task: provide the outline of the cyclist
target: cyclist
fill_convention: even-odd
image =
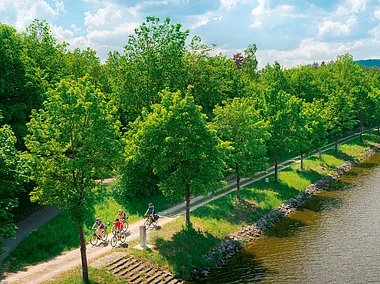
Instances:
[[[155,219],[155,217],[156,211],[155,206],[151,203],[149,203],[148,208],[144,215],[147,215],[149,211],[149,213],[152,223]]]
[[[96,235],[98,236],[99,240],[102,236],[105,228],[103,223],[100,218],[96,218],[96,220],[92,227],[92,229],[96,229],[95,228],[97,225]]]
[[[114,224],[116,227],[117,228],[116,235],[120,235],[118,234],[121,233],[123,229],[123,223],[120,219],[119,221],[119,218],[116,218]]]
[[[121,209],[119,209],[118,213],[115,218],[115,219],[118,218],[119,218],[121,222],[124,222],[126,219],[126,213]]]

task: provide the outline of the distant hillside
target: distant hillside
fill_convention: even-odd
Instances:
[[[365,60],[360,60],[354,61],[363,66],[373,67],[377,67],[380,68],[380,59],[369,59]]]

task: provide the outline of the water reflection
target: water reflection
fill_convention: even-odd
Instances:
[[[378,153],[364,163],[353,169],[339,180],[331,190],[325,191],[311,199],[301,208],[279,223],[260,238],[246,248],[246,250],[229,260],[222,268],[214,270],[208,279],[203,279],[193,283],[342,283],[380,283],[380,248],[379,244],[380,228],[380,186],[378,182],[380,178],[380,154]]]

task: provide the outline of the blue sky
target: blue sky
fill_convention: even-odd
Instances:
[[[104,61],[109,51],[117,50],[122,52],[129,35],[150,15],[163,19],[170,16],[172,23],[181,23],[184,29],[190,29],[192,35],[199,35],[206,44],[217,44],[216,52],[221,52],[229,57],[234,53],[243,51],[249,44],[256,43],[259,68],[278,60],[285,68],[299,65],[335,59],[338,54],[349,52],[357,59],[380,58],[380,0],[206,0],[0,0],[0,22],[12,25],[21,33],[35,18],[45,19],[50,23],[53,34],[60,41],[70,42],[70,48],[78,47],[82,49],[90,47],[97,51],[99,57]]]

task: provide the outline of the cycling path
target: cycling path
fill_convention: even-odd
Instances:
[[[81,264],[80,253],[79,248],[61,254],[54,258],[35,265],[26,267],[22,270],[16,273],[6,274],[4,280],[0,283],[40,283],[44,281],[53,279],[63,272],[71,269]],[[202,196],[196,197],[191,200],[192,205],[190,210],[192,211],[212,201],[228,194],[236,190],[236,184],[233,179],[225,187],[223,191],[210,198]],[[178,205],[158,213],[161,217],[159,220],[159,225],[162,226],[172,221],[178,217],[185,214],[185,202]],[[112,250],[112,248],[108,241],[99,244],[95,247],[90,244],[87,245],[87,260],[89,262]],[[145,220],[143,219],[129,225],[129,233],[126,242],[139,238],[139,227],[142,226]],[[242,187],[246,186],[256,181],[273,174],[272,168],[269,168],[267,171],[259,173],[257,178],[253,179],[241,179]],[[299,161],[296,157],[279,164],[279,169],[284,169]],[[324,148],[322,152],[326,151],[334,147],[332,142],[328,147]],[[354,138],[357,135],[352,135],[344,140],[347,141]],[[26,229],[23,233],[22,238],[30,233]],[[19,228],[20,234],[24,229],[20,223]],[[44,220],[38,220],[39,226],[43,224]],[[27,224],[31,220],[25,220]],[[18,240],[21,241],[20,237]]]

